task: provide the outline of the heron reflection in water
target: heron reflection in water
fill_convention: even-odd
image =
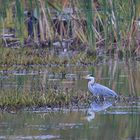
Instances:
[[[93,95],[100,98],[104,99],[106,97],[111,97],[116,98],[118,96],[117,93],[107,87],[102,85],[95,82],[95,78],[90,75],[88,75],[84,78],[90,81],[88,83],[88,88],[89,90],[92,94]]]
[[[86,120],[90,122],[92,120],[95,118],[95,113],[106,110],[108,108],[112,106],[114,102],[113,100],[111,101],[112,100],[107,101],[105,100],[103,101],[99,100],[97,101],[93,101],[90,105],[87,111],[86,116]]]

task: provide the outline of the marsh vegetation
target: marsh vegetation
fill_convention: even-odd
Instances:
[[[0,140],[15,139],[29,139],[27,140],[36,139],[78,139],[98,139],[107,140],[111,139],[124,140],[136,140],[140,139],[139,128],[140,130],[140,85],[139,87],[140,79],[140,23],[139,19],[140,13],[140,0],[0,0]],[[98,100],[88,92],[87,81],[82,77],[88,74],[92,74],[96,77],[96,82],[106,86],[115,91],[119,96],[114,100],[106,99],[102,101]]]
[[[81,46],[85,49],[89,48],[93,50],[100,50],[109,51],[109,50],[117,52],[120,51],[124,53],[130,52],[134,52],[139,55],[139,16],[140,2],[133,0],[127,0],[123,1],[119,0],[94,0],[96,1],[90,0],[87,1],[83,0],[70,1],[66,0],[52,0],[54,1],[44,0],[23,1],[15,0],[10,1],[6,0],[1,2],[0,11],[1,18],[0,19],[0,25],[2,37],[4,40],[4,46],[8,46],[9,43],[4,36],[6,34],[11,33],[18,38],[17,45],[14,38],[9,46],[15,47],[16,45],[20,46],[21,47],[25,46],[27,47],[31,46],[46,47],[52,47],[53,43],[57,41],[59,42],[61,47],[69,47],[72,43],[73,49]],[[67,45],[63,45],[63,42],[67,42]]]
[[[80,102],[86,104],[90,95],[85,92],[68,90],[68,88],[64,90],[54,89],[57,87],[50,88],[47,84],[50,74],[54,74],[54,79],[57,74],[62,76],[58,78],[62,80],[60,83],[65,79],[68,74],[74,74],[78,71],[83,71],[86,69],[86,74],[91,73],[96,75],[95,70],[98,65],[108,64],[110,60],[128,63],[129,59],[134,60],[135,64],[139,62],[139,42],[140,44],[139,35],[139,1],[131,0],[127,0],[123,1],[119,0],[87,0],[89,1],[81,0],[72,1],[64,0],[59,1],[39,0],[20,1],[18,0],[5,0],[0,2],[0,32],[1,36],[0,43],[0,49],[1,57],[0,62],[1,84],[1,107],[8,106],[30,106],[34,105],[63,106],[70,106],[74,103],[78,104]],[[30,81],[30,79],[24,81],[24,77],[16,77],[20,79],[19,83],[15,89],[5,89],[3,85],[3,77],[8,77],[15,74],[28,75],[28,71],[31,74],[41,76],[41,80],[34,84],[34,79]],[[135,91],[132,74],[130,69],[131,83],[128,84],[133,93],[129,93],[135,100],[138,95],[134,95]],[[117,63],[114,61],[113,71],[112,75],[115,79],[114,75]],[[69,81],[71,84],[80,79],[74,79]],[[17,87],[20,83],[22,87]],[[97,76],[102,76],[102,73]]]

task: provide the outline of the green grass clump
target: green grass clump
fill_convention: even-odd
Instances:
[[[45,93],[42,92],[44,91],[37,92],[39,91],[32,91],[32,93],[28,91],[22,91],[22,92],[14,90],[1,90],[0,97],[0,108],[3,110],[7,108],[14,108],[18,109],[27,107],[31,107],[35,106],[38,107],[42,106],[55,107],[69,107],[73,105],[78,106],[82,104],[87,104],[88,102],[87,98],[88,100],[89,95],[84,93],[80,94],[74,93],[67,93],[61,92],[57,93],[51,90]]]
[[[32,65],[49,65],[47,66],[53,65],[60,66],[59,72],[64,71],[66,65],[69,64],[73,64],[75,65],[83,62],[84,60],[84,63],[88,63],[91,59],[92,61],[92,62],[97,58],[95,57],[86,57],[86,53],[84,52],[79,52],[78,54],[74,55],[71,57],[62,57],[58,55],[51,54],[49,50],[48,49],[44,49],[26,48],[28,47],[15,49],[13,48],[6,48],[2,47],[0,50],[2,52],[1,57],[2,58],[0,61],[0,70],[11,69],[17,70],[16,69],[18,68],[15,68],[16,66],[21,67],[23,67],[19,69],[24,69],[24,68],[29,66]]]

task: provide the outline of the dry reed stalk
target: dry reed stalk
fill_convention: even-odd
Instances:
[[[41,29],[43,33],[42,35],[43,37],[43,41],[45,38],[52,39],[51,31],[51,27],[48,20],[46,13],[45,6],[45,2],[41,0],[39,0],[40,4],[40,6],[42,14],[43,23],[41,25]],[[41,21],[40,22],[41,24]],[[45,35],[47,36],[44,36]]]

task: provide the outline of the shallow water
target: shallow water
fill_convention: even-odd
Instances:
[[[87,82],[82,77],[90,73],[94,74],[96,78],[96,81],[100,83],[109,87],[118,93],[118,95],[123,99],[101,103],[99,102],[94,102],[87,108],[81,108],[73,110],[65,109],[61,110],[57,109],[52,110],[45,107],[38,108],[31,111],[27,109],[16,113],[14,112],[9,113],[5,112],[0,114],[0,140],[29,140],[34,139],[39,140],[52,139],[56,139],[60,140],[63,139],[68,140],[66,139],[87,140],[93,139],[98,140],[140,140],[140,85],[139,87],[140,79],[140,63],[136,61],[129,60],[125,61],[109,60],[109,61],[93,65],[87,66],[78,66],[66,67],[65,73],[61,73],[55,69],[59,69],[59,67],[55,68],[42,67],[39,71],[30,70],[28,71],[1,71],[0,80],[0,86],[1,90],[14,89],[22,92],[24,89],[32,91],[33,90],[40,90],[40,85],[44,84],[46,89],[65,90],[72,90],[74,93],[82,91],[83,92],[87,92]]]
[[[88,120],[87,117],[87,112],[86,110],[76,111],[72,111],[72,112],[64,110],[63,111],[49,112],[46,111],[42,112],[36,111],[38,112],[19,112],[16,114],[9,114],[5,113],[0,115],[0,139],[3,140],[28,140],[35,139],[39,140],[50,139],[59,139],[57,140],[63,139],[67,140],[68,139],[87,140],[91,139],[102,140],[136,140],[140,139],[140,132],[139,134],[140,126],[140,114],[135,112],[132,107],[128,108],[124,107],[124,109],[120,109],[122,106],[117,107],[112,107],[109,109],[105,111],[95,113],[95,115],[94,119]],[[137,110],[140,111],[140,109]]]

